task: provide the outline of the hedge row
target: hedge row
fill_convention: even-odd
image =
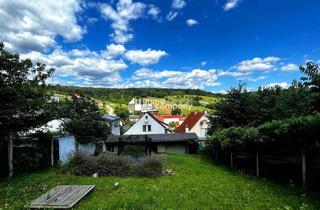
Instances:
[[[286,144],[286,145],[298,148],[304,148],[310,146],[319,145],[319,141],[320,137],[319,133],[320,129],[320,112],[313,115],[300,117],[295,117],[284,120],[276,120],[263,124],[257,128],[251,127],[248,128],[244,127],[232,127],[216,131],[212,136],[208,138],[207,145],[207,149],[237,150],[248,149],[262,147],[266,145],[279,144]]]

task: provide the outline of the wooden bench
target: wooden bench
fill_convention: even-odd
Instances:
[[[96,186],[92,185],[59,185],[52,189],[48,192],[42,195],[36,199],[32,201],[30,205],[26,206],[27,208],[34,209],[41,209],[45,208],[58,209],[66,209],[71,208],[78,202]]]

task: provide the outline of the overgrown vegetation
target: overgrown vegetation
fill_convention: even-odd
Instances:
[[[85,154],[87,153],[76,152],[75,154],[71,155],[69,159],[66,163],[62,165],[62,172],[69,172],[72,174],[80,176],[92,176],[93,174],[97,174],[100,176],[133,176],[154,177],[159,176],[162,174],[164,167],[164,159],[157,156],[142,157],[138,159],[134,159],[130,156],[120,156],[109,153],[103,153],[96,157]]]
[[[224,99],[215,104],[215,111],[210,120],[211,124],[210,132],[212,135],[208,138],[207,145],[207,152],[218,160],[219,153],[227,151],[230,155],[228,159],[232,168],[235,166],[235,153],[242,153],[246,152],[247,160],[250,156],[255,156],[256,170],[255,174],[259,176],[260,172],[259,165],[261,161],[261,154],[271,154],[277,152],[283,157],[288,153],[292,153],[291,156],[298,157],[298,160],[292,160],[282,161],[282,163],[300,163],[301,179],[304,184],[307,182],[307,164],[309,164],[309,174],[317,174],[320,169],[316,163],[319,156],[308,156],[307,153],[312,151],[319,150],[320,140],[318,133],[320,129],[319,95],[319,76],[320,70],[319,66],[307,62],[306,66],[302,66],[300,69],[306,76],[302,78],[302,82],[298,82],[294,81],[292,85],[289,89],[281,89],[280,87],[268,88],[260,88],[257,92],[247,91],[244,85],[240,84],[238,88],[234,88],[230,90]],[[278,172],[270,169],[271,173],[275,174]],[[279,159],[279,157],[274,156],[274,159]],[[305,158],[309,158],[308,163]]]
[[[94,190],[74,207],[75,210],[116,209],[235,209],[239,210],[258,209],[301,209],[316,210],[320,209],[319,198],[309,192],[305,192],[296,187],[290,186],[281,186],[265,180],[246,175],[242,173],[228,170],[225,168],[214,165],[196,156],[174,155],[167,155],[167,167],[173,170],[173,175],[169,176],[161,176],[157,178],[131,177],[103,177],[96,179],[90,177],[76,176],[68,174],[62,174],[54,170],[25,174],[14,178],[10,181],[4,181],[0,183],[0,209],[21,209],[27,204],[39,196],[57,185],[71,184],[91,184],[96,186]],[[120,187],[114,188],[114,182],[120,182]]]

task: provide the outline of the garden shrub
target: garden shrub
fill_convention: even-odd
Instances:
[[[135,166],[135,171],[137,175],[147,177],[160,176],[163,170],[163,165],[164,167],[163,160],[158,157],[154,156],[152,156],[144,159]]]
[[[75,167],[79,166],[80,165],[85,164],[90,158],[90,157],[87,153],[80,151],[78,152],[70,153],[66,162],[67,163],[62,164],[61,171],[64,172],[73,171]]]
[[[100,176],[136,176],[153,177],[161,175],[164,167],[164,161],[160,158],[155,156],[142,158],[138,159],[134,159],[129,156],[119,156],[112,154],[108,153],[104,153],[96,157],[95,156],[91,156],[81,152],[76,153],[72,154],[66,163],[62,165],[62,172],[67,172],[71,173],[75,175],[84,176],[91,176],[96,173]]]

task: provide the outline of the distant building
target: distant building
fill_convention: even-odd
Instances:
[[[158,112],[158,110],[153,108],[153,107],[152,103],[144,103],[142,99],[138,99],[134,98],[128,103],[128,109],[129,113],[140,112],[144,113],[149,112]]]
[[[140,118],[140,116],[136,115],[129,115],[129,117],[128,117],[130,122],[137,122]]]
[[[157,119],[160,121],[165,123],[169,125],[170,123],[174,122],[177,127],[181,125],[183,122],[185,118],[183,115],[156,115]]]
[[[111,129],[111,133],[115,135],[120,135],[121,118],[120,117],[108,114],[106,115],[104,115],[103,118],[104,119],[108,122],[110,123]]]
[[[50,99],[51,102],[58,103],[60,102],[60,98],[57,96],[51,96]]]
[[[184,121],[177,129],[177,133],[196,133],[196,134],[198,137],[199,142],[203,142],[206,140],[208,127],[208,123],[209,121],[207,116],[205,112],[193,111],[195,112],[191,112]]]
[[[143,114],[141,118],[124,133],[124,135],[128,135],[147,134],[161,134],[168,133],[169,131],[168,126],[166,123],[162,122],[155,117],[152,113],[148,112],[144,114]]]

